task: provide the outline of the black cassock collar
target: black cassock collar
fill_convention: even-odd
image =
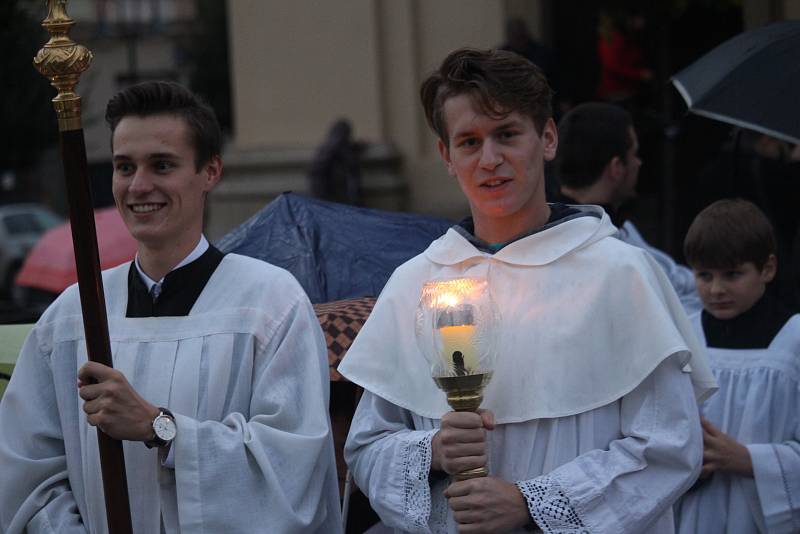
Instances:
[[[147,287],[139,275],[134,262],[131,263],[128,275],[128,300],[126,316],[131,318],[173,316],[187,316],[213,273],[223,258],[224,254],[214,247],[210,247],[196,260],[167,274],[164,279],[159,297],[154,303]]]
[[[734,349],[756,349],[767,348],[780,330],[791,317],[793,312],[771,295],[765,294],[753,307],[733,319],[723,320],[717,319],[703,309],[701,319],[707,346],[715,348]]]
[[[615,208],[609,204],[600,204],[611,220],[612,224],[618,228],[621,228],[628,219],[628,211],[630,207],[627,203],[619,208]],[[555,196],[554,201],[570,205],[579,205],[583,204],[573,198],[559,191]]]

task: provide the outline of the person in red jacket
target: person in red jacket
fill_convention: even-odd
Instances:
[[[652,71],[644,66],[644,53],[634,36],[636,32],[641,32],[644,26],[644,17],[636,14],[627,14],[621,17],[616,17],[603,12],[600,16],[597,51],[601,67],[600,81],[596,90],[596,97],[602,100],[621,103],[633,99],[639,92],[642,82],[650,81],[653,77]]]

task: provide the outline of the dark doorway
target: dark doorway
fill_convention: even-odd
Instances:
[[[722,42],[743,30],[741,5],[733,1],[664,2],[643,4],[632,0],[598,3],[587,0],[577,0],[573,2],[552,2],[553,46],[559,71],[562,99],[576,104],[598,99],[597,88],[602,73],[598,54],[598,38],[609,18],[621,24],[629,15],[640,17],[642,26],[633,37],[642,54],[642,64],[652,71],[652,79],[642,83],[635,97],[621,102],[633,114],[640,140],[640,156],[644,163],[640,172],[637,202],[632,206],[631,217],[649,242],[681,260],[680,248],[686,228],[706,200],[698,191],[698,174],[719,152],[731,128],[720,123],[687,115],[684,103],[669,81],[670,76]]]

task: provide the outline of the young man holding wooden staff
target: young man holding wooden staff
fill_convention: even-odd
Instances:
[[[139,249],[135,260],[103,273],[114,369],[87,360],[77,287],[68,288],[41,318],[28,337],[0,408],[0,532],[104,532],[106,525],[95,429],[123,441],[134,533],[201,532],[339,533],[342,527],[328,414],[328,369],[324,341],[310,302],[291,274],[258,260],[221,252],[209,244],[201,232],[206,196],[221,179],[220,132],[213,110],[180,85],[163,82],[145,82],[122,91],[109,101],[106,117],[112,131],[113,191],[116,204]]]

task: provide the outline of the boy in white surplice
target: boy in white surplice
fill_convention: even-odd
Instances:
[[[545,203],[543,165],[556,155],[558,136],[551,114],[551,91],[537,66],[510,52],[462,49],[452,53],[422,85],[421,96],[428,120],[438,137],[438,149],[450,175],[456,178],[471,207],[471,217],[456,225],[421,254],[396,270],[339,369],[342,374],[365,389],[348,436],[345,455],[356,480],[385,524],[399,531],[504,533],[540,529],[546,532],[665,533],[674,531],[671,504],[692,484],[700,469],[702,442],[695,395],[705,396],[715,384],[678,300],[665,275],[647,252],[619,241],[606,213],[597,207]],[[414,339],[415,311],[423,284],[430,279],[472,275],[487,279],[502,318],[497,363],[480,414],[450,412],[443,393],[437,389]],[[487,465],[491,476],[448,484],[448,474]]]
[[[694,269],[698,291],[703,301],[704,310],[689,317],[698,335],[706,343],[710,365],[720,387],[719,392],[701,406],[704,441],[703,469],[698,483],[676,505],[676,520],[680,534],[786,534],[800,532],[800,317],[765,289],[776,274],[776,243],[771,223],[756,205],[740,199],[726,199],[711,204],[697,216],[688,231],[685,242],[686,259]]]
[[[0,531],[7,533],[102,533],[107,531],[96,429],[123,441],[134,533],[141,534],[204,532],[337,533],[341,530],[332,442],[328,422],[328,370],[323,337],[308,299],[291,274],[258,260],[218,251],[201,234],[205,199],[221,178],[220,131],[213,110],[184,88],[174,83],[148,82],[124,90],[109,101],[106,116],[112,131],[113,194],[121,216],[139,246],[135,261],[103,272],[114,369],[88,361],[77,286],[69,287],[44,314],[28,336],[0,408]]]

